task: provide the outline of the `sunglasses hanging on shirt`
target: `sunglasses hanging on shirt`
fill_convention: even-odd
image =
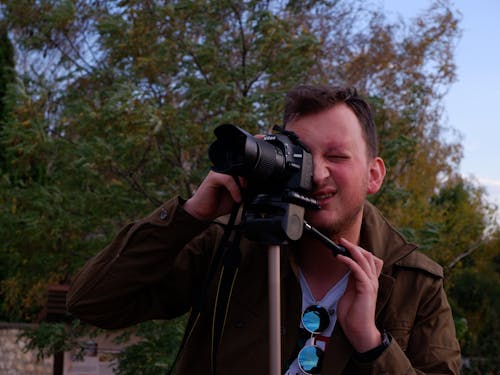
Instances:
[[[312,375],[319,374],[320,375],[324,351],[316,344],[317,335],[329,327],[330,321],[330,316],[327,310],[323,307],[319,305],[312,305],[305,309],[302,315],[302,324],[307,331],[311,333],[311,344],[303,347],[300,351],[297,358],[298,364],[300,368],[304,373]]]

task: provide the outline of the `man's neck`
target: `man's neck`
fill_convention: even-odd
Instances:
[[[304,276],[315,299],[320,300],[348,271],[348,267],[337,261],[336,257],[333,255],[332,250],[318,240],[313,238],[306,234],[301,239],[298,244],[297,253],[297,262]],[[341,238],[345,238],[353,243],[358,243],[361,224],[361,215],[356,223],[350,227],[346,233],[338,234],[331,237],[336,244]]]

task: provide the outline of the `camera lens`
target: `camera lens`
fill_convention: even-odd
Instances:
[[[215,133],[217,140],[210,146],[209,153],[209,157],[213,164],[213,169],[218,172],[222,173],[247,177],[257,180],[263,180],[281,178],[285,170],[285,157],[281,149],[266,141],[254,137],[247,132],[233,125],[225,124],[215,129]]]

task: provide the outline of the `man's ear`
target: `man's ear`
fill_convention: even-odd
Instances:
[[[383,159],[379,157],[375,157],[370,161],[369,170],[369,174],[368,178],[369,178],[367,186],[367,194],[374,194],[379,191],[385,177],[386,173],[385,163],[384,163]]]

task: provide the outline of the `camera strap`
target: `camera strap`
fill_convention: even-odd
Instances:
[[[217,352],[223,333],[227,318],[232,291],[236,280],[241,259],[241,254],[239,244],[241,233],[237,231],[235,237],[229,244],[229,247],[225,254],[219,276],[212,320],[211,351],[211,364],[212,374],[216,374],[216,362]]]
[[[184,335],[173,362],[166,374],[171,375],[180,357],[185,346],[189,340],[199,319],[202,312],[205,308],[207,300],[208,289],[218,270],[220,269],[219,278],[217,285],[216,297],[212,320],[212,333],[210,349],[211,351],[211,373],[215,375],[216,365],[216,357],[217,351],[223,331],[227,316],[231,294],[237,276],[241,255],[239,248],[239,244],[241,233],[234,228],[240,205],[236,203],[233,208],[219,245],[215,253],[205,281],[199,290],[193,301],[191,311],[185,328]]]

